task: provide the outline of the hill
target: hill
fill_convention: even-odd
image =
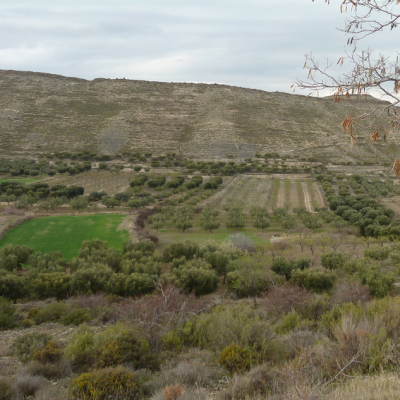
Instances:
[[[33,156],[52,151],[78,151],[86,149],[102,154],[112,154],[142,150],[150,150],[156,153],[175,152],[193,158],[207,159],[214,158],[252,158],[256,152],[277,152],[283,155],[313,157],[320,161],[341,162],[370,160],[391,161],[400,149],[398,139],[389,135],[388,143],[371,145],[368,140],[372,129],[361,126],[356,135],[357,145],[352,147],[348,138],[341,130],[340,124],[344,117],[357,114],[366,106],[371,108],[383,103],[371,97],[353,98],[349,101],[336,104],[329,98],[308,98],[298,95],[263,91],[215,84],[169,83],[128,80],[95,79],[91,81],[49,74],[0,70],[0,137],[1,143],[0,156]]]

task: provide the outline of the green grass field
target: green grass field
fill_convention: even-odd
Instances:
[[[128,231],[124,229],[118,230],[118,227],[127,216],[112,214],[110,215],[74,216],[60,216],[39,218],[30,220],[18,226],[6,234],[0,241],[0,247],[8,244],[19,245],[26,245],[32,248],[37,252],[45,253],[52,251],[61,251],[62,254],[68,261],[77,256],[79,250],[83,241],[97,238],[107,241],[112,248],[122,248],[122,243],[129,239]]]

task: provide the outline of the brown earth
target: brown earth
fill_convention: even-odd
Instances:
[[[399,138],[391,134],[382,148],[369,143],[370,127],[359,126],[356,137],[357,146],[350,146],[349,140],[339,126],[345,116],[358,114],[366,108],[372,108],[385,103],[370,97],[352,97],[350,101],[334,104],[331,98],[308,98],[298,95],[264,91],[221,85],[185,83],[166,83],[128,80],[95,79],[91,81],[48,74],[0,70],[0,156],[33,156],[54,151],[73,151],[90,150],[97,153],[110,154],[148,149],[158,153],[172,152],[196,159],[228,158],[240,159],[253,157],[256,152],[277,152],[283,155],[302,157],[313,157],[320,161],[342,161],[391,160],[400,152]]]

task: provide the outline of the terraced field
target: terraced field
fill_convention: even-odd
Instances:
[[[317,184],[311,180],[292,177],[282,178],[251,175],[241,175],[236,177],[225,179],[225,187],[213,196],[205,201],[203,205],[208,204],[221,209],[234,205],[239,205],[243,207],[244,212],[248,212],[252,206],[267,206],[270,211],[277,207],[286,207],[290,209],[301,206],[305,206],[308,210],[313,211],[314,206],[320,207],[324,206],[324,198]]]

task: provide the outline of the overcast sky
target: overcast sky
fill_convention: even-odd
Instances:
[[[334,27],[343,27],[344,15],[339,12],[340,1],[333,0],[329,6],[322,0],[195,0],[63,0],[22,0],[4,1],[0,1],[0,69],[26,70],[51,73],[88,79],[101,78],[121,78],[158,81],[219,83],[265,90],[291,92],[290,85],[298,78],[305,78],[307,74],[303,70],[304,54],[312,51],[323,63],[328,58],[336,62],[345,49],[346,37]]]

